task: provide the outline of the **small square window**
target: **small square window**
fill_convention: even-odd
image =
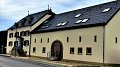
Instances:
[[[33,53],[37,52],[36,51],[36,47],[33,47]]]
[[[81,14],[78,14],[74,17],[76,18],[81,16]]]
[[[46,52],[46,48],[44,47],[43,46],[42,53],[45,53]]]
[[[8,46],[12,47],[11,46],[14,44],[12,43],[14,42],[10,41]]]
[[[92,48],[91,47],[87,47],[86,50],[86,55],[92,55]]]
[[[9,36],[9,38],[13,38],[13,33],[10,33]]]
[[[107,12],[112,8],[107,8],[102,11],[103,12]]]
[[[24,42],[24,46],[28,47],[29,45],[29,40],[25,40]]]
[[[82,55],[82,48],[80,48],[82,47],[78,48],[78,55]]]
[[[70,49],[70,54],[74,54],[74,48],[72,46]]]
[[[16,32],[15,34],[15,38],[17,36],[19,36],[19,32]]]

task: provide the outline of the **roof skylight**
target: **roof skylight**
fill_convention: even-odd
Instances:
[[[102,11],[103,12],[107,12],[112,8],[107,8]]]
[[[67,22],[62,22],[58,24],[56,25],[58,26],[63,26],[67,24]]]
[[[82,20],[77,20],[79,21],[75,22],[76,24],[82,22]]]
[[[62,22],[62,25],[66,25],[67,23],[68,22],[64,22],[63,24]]]
[[[87,19],[83,19],[82,22],[87,22],[89,20]]]
[[[48,26],[42,26],[42,28],[48,28]]]
[[[76,24],[79,23],[83,23],[88,21],[88,19],[86,19],[80,20],[82,19],[79,20],[75,22]]]
[[[57,26],[61,26],[62,24],[63,23],[59,23],[58,25],[57,23]]]
[[[81,14],[78,14],[75,16],[76,18],[81,16]]]

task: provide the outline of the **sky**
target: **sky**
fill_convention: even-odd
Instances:
[[[70,11],[83,8],[99,4],[108,2],[112,1],[116,1],[114,0],[0,0],[0,31],[5,30],[6,30],[10,27],[16,22],[17,22],[24,17],[28,15],[28,10],[30,15],[31,14],[46,10],[48,9],[48,6],[49,4],[53,12],[57,14]]]

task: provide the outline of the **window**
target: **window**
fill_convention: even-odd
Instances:
[[[17,32],[16,31],[15,36],[19,36],[19,32]]]
[[[87,47],[86,50],[86,55],[92,55],[92,48],[91,47]]]
[[[97,42],[97,36],[95,34],[94,38],[94,42]]]
[[[44,28],[42,29],[47,28],[48,28],[48,26],[43,26],[40,28]]]
[[[82,55],[82,48],[80,48],[82,47],[78,48],[78,55]]]
[[[20,36],[24,36],[24,31],[22,31],[21,33],[20,31]]]
[[[82,22],[87,22],[89,20],[87,19],[83,19]]]
[[[58,24],[56,25],[58,26],[63,26],[67,24],[69,22],[62,22]]]
[[[62,25],[66,25],[67,23],[68,22],[64,22],[63,24],[62,22]]]
[[[67,37],[67,42],[69,42],[69,37]]]
[[[41,44],[42,42],[42,37],[41,39]]]
[[[13,33],[10,33],[9,36],[9,38],[13,38]]]
[[[37,52],[36,51],[36,47],[33,47],[33,53]]]
[[[87,19],[80,20],[82,19],[79,20],[75,22],[76,24],[81,23],[87,22],[89,20]]]
[[[14,46],[18,46],[18,41],[15,41],[14,44]]]
[[[47,40],[47,43],[49,43],[49,37]]]
[[[27,37],[28,36],[30,35],[30,31],[26,31],[25,33]]]
[[[70,49],[70,54],[74,54],[74,48],[72,46]]]
[[[115,37],[115,41],[116,45],[118,41],[117,38],[118,37]]]
[[[14,44],[12,43],[14,42],[10,41],[8,46],[12,46]]]
[[[81,16],[81,14],[78,14],[74,17],[76,18]]]
[[[103,12],[107,12],[112,8],[107,8],[102,11]]]
[[[26,55],[27,53],[27,51],[23,51],[25,52]]]
[[[79,36],[79,42],[81,42],[81,36]]]
[[[36,42],[36,38],[34,42],[35,44]]]
[[[25,40],[24,42],[24,46],[27,46],[25,47],[29,46],[29,40]]]
[[[58,25],[57,23],[57,26],[61,26],[62,24],[63,23],[59,23]]]
[[[78,24],[76,23],[81,23],[82,21],[83,20],[78,20],[78,21],[74,23]]]
[[[42,53],[45,53],[46,52],[46,48],[44,47],[43,46]]]

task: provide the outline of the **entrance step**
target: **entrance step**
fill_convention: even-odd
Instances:
[[[49,60],[54,61],[58,60],[58,57],[49,57]]]

